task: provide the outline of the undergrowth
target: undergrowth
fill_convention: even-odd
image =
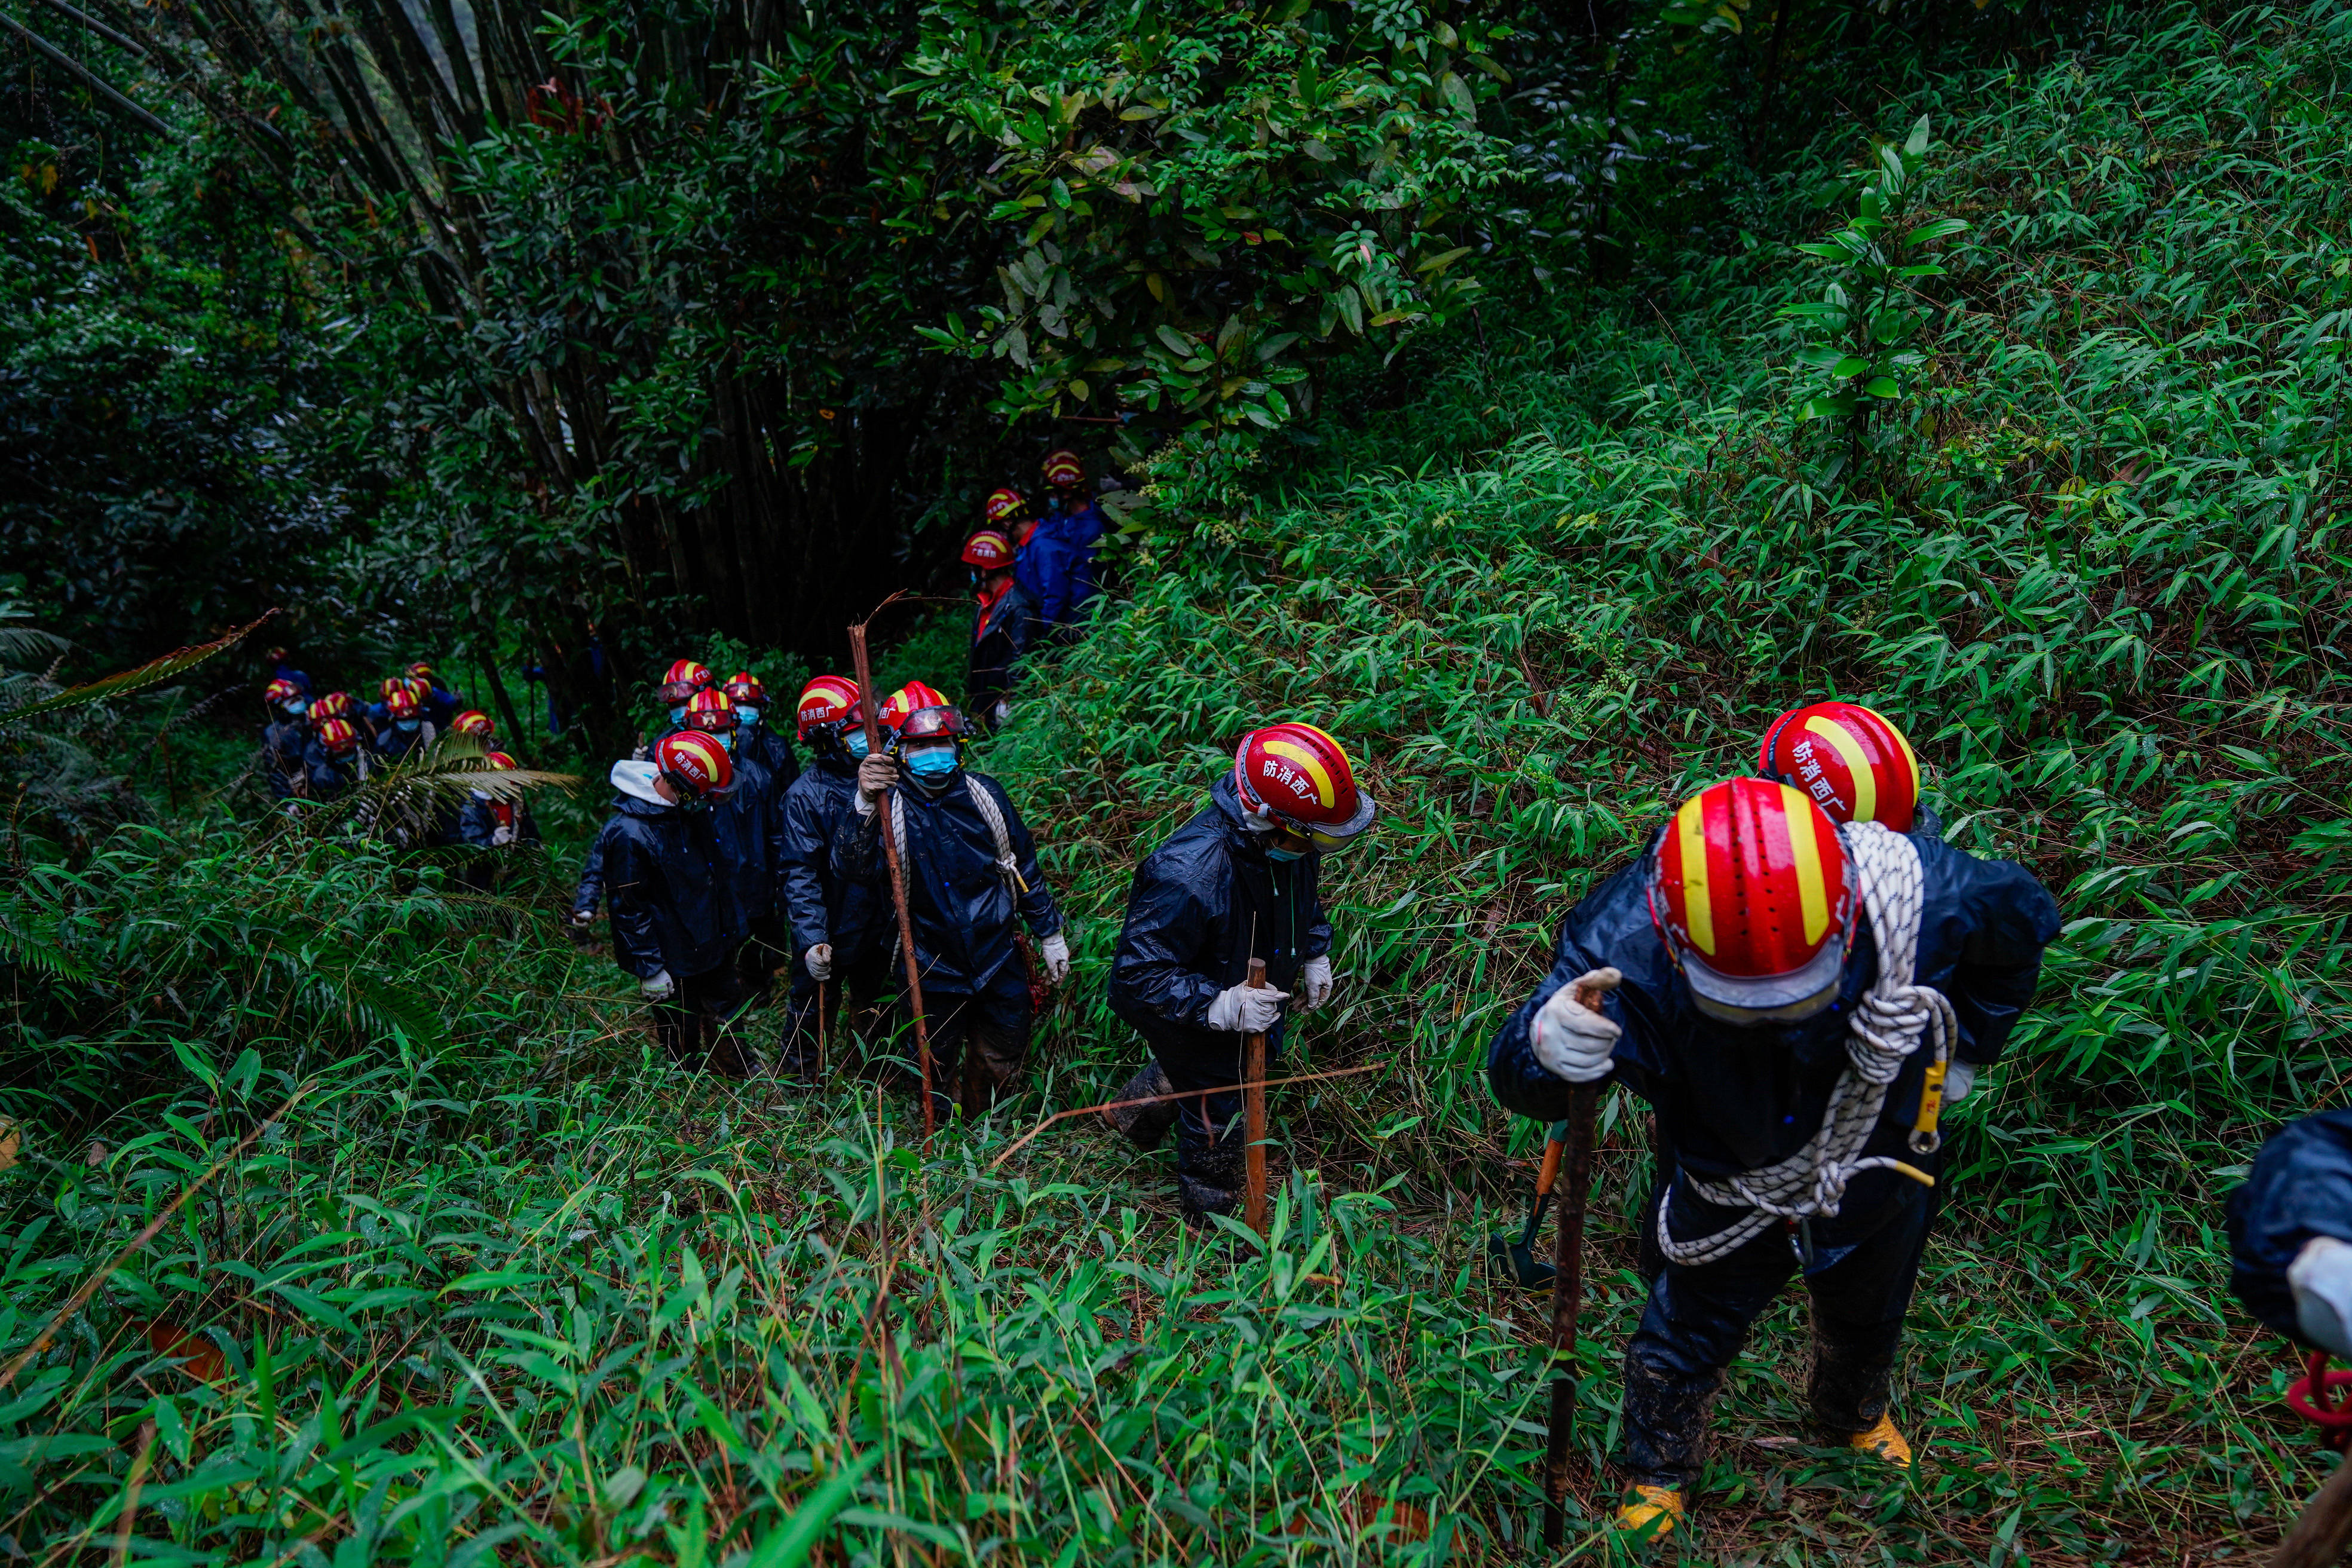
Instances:
[[[1769,1315],[1720,1404],[1695,1559],[1719,1563],[2184,1563],[2260,1547],[2331,1461],[2277,1404],[2288,1359],[2225,1301],[2221,1198],[2273,1125],[2342,1098],[2326,1045],[2347,1024],[2340,429],[2352,21],[2318,8],[2143,20],[2043,70],[1953,84],[1886,117],[1937,130],[1914,211],[1969,221],[1929,300],[1927,385],[1832,482],[1845,443],[1788,420],[1801,342],[1775,311],[1821,287],[1791,246],[1836,226],[1843,207],[1797,202],[1752,247],[1628,294],[1496,324],[1391,421],[1331,437],[1308,468],[1158,471],[1153,528],[1118,565],[1125,595],[1039,678],[980,763],[1013,786],[1073,916],[1076,975],[1050,1011],[1028,1094],[918,1157],[903,1101],[854,1071],[819,1096],[681,1081],[659,1064],[610,966],[519,905],[481,905],[365,847],[208,828],[176,841],[118,833],[109,864],[14,880],[9,923],[47,920],[65,971],[9,973],[40,1050],[167,1093],[123,1108],[100,1083],[15,1082],[0,1343],[11,1356],[142,1226],[169,1217],[0,1394],[0,1552],[48,1563],[111,1547],[176,1563],[731,1563],[835,1562],[1524,1561],[1533,1514],[1542,1300],[1496,1291],[1477,1269],[1486,1237],[1519,1220],[1538,1130],[1497,1112],[1482,1082],[1485,1041],[1540,972],[1565,908],[1692,787],[1745,766],[1771,712],[1832,691],[1881,706],[1909,730],[1955,841],[2026,862],[2060,895],[2069,921],[2010,1057],[1956,1112],[1943,1226],[1924,1271],[1896,1410],[1924,1453],[1907,1482],[1801,1443],[1801,1309]],[[1076,1119],[1012,1147],[1041,1112],[1104,1097],[1139,1049],[1102,995],[1134,856],[1193,809],[1246,724],[1294,715],[1340,733],[1384,808],[1377,836],[1328,868],[1342,989],[1288,1069],[1377,1068],[1275,1094],[1285,1202],[1270,1244],[1181,1229],[1163,1168]],[[1606,1110],[1571,1541],[1598,1560],[1622,1342],[1639,1300],[1629,1212],[1645,1185],[1644,1117],[1621,1096]],[[223,877],[312,977],[272,982],[200,934]],[[1842,145],[1792,191],[1861,163]]]

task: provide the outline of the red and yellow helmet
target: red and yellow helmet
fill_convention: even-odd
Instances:
[[[918,679],[908,682],[887,699],[877,715],[877,722],[884,731],[895,731],[902,726],[909,714],[924,708],[950,706],[948,700],[943,694]]]
[[[1019,492],[1009,488],[1001,488],[991,493],[984,503],[983,513],[985,521],[992,527],[1000,526],[1028,512],[1028,502]]]
[[[726,749],[713,735],[688,729],[664,737],[654,747],[652,757],[657,770],[681,795],[691,801],[723,794],[732,785],[733,766]]]
[[[707,666],[690,659],[678,659],[670,666],[659,688],[658,695],[666,704],[682,705],[697,692],[709,687],[714,679]]]
[[[702,689],[687,700],[683,723],[688,729],[715,734],[730,733],[737,728],[739,721],[732,701],[726,693],[715,688]]]
[[[433,689],[431,681],[424,677],[411,676],[403,680],[404,689],[421,706],[428,702]]]
[[[797,731],[800,738],[806,739],[814,729],[827,725],[846,724],[856,716],[860,690],[853,681],[835,676],[820,676],[806,683],[799,695],[797,706]]]
[[[480,710],[468,709],[457,714],[450,723],[454,732],[488,739],[495,733],[494,724],[488,715]]]
[[[1683,805],[1664,832],[1652,857],[1649,910],[1704,1013],[1740,1024],[1811,1016],[1835,998],[1850,942],[1855,901],[1853,880],[1836,825],[1808,795],[1776,780],[1737,778],[1713,784]]]
[[[323,750],[331,755],[344,755],[356,752],[359,742],[358,731],[347,718],[331,717],[320,722],[316,730],[317,740]]]
[[[1856,703],[1832,700],[1790,710],[1772,721],[1760,742],[1759,768],[1763,776],[1794,786],[1813,798],[1836,823],[1875,821],[1898,833],[1910,830],[1921,791],[1921,773],[1915,752],[1898,728],[1878,712]]]
[[[519,764],[512,756],[501,751],[491,750],[484,753],[483,761],[491,771],[519,771]]]
[[[1042,476],[1045,484],[1055,489],[1072,489],[1085,485],[1087,475],[1083,464],[1075,453],[1067,449],[1057,449],[1046,455],[1042,463]]]
[[[429,684],[436,673],[428,662],[417,661],[407,667],[405,673],[410,677],[423,679]]]
[[[405,687],[402,686],[386,694],[383,702],[386,719],[397,721],[419,718],[422,711],[417,700]]]
[[[989,530],[976,534],[966,542],[961,556],[962,562],[983,572],[991,572],[1010,568],[1013,563],[1013,549],[1006,535],[1000,531]]]
[[[379,695],[381,700],[388,700],[395,691],[408,691],[410,684],[409,677],[402,676],[384,678],[380,683]]]
[[[729,678],[723,687],[724,691],[738,708],[749,706],[765,709],[767,699],[763,686],[757,676],[748,671],[739,671]]]
[[[353,711],[353,706],[348,694],[341,691],[326,693],[310,706],[310,716],[315,723],[332,719],[350,719]]]
[[[1244,734],[1235,752],[1233,780],[1244,813],[1307,836],[1321,849],[1337,849],[1371,826],[1377,811],[1371,796],[1357,785],[1347,752],[1331,735],[1313,726],[1293,721]]]
[[[264,695],[266,702],[276,707],[302,701],[301,689],[291,681],[284,679],[275,679],[268,684]]]

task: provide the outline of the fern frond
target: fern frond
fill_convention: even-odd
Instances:
[[[143,689],[173,678],[231,648],[279,612],[273,609],[255,621],[209,643],[177,649],[138,667],[53,695],[0,714],[0,724],[37,714],[79,706]]]

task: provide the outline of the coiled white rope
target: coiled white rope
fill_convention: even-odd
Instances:
[[[1879,1123],[1889,1088],[1925,1038],[1932,1043],[1937,1063],[1945,1063],[1958,1037],[1957,1017],[1948,998],[1933,988],[1913,984],[1925,883],[1918,851],[1908,838],[1876,823],[1855,823],[1839,829],[1855,873],[1876,947],[1877,976],[1850,1020],[1848,1063],[1832,1091],[1821,1127],[1801,1150],[1775,1165],[1714,1184],[1679,1176],[1661,1198],[1657,1235],[1667,1258],[1689,1267],[1726,1258],[1766,1231],[1773,1220],[1837,1215],[1850,1182],[1863,1171],[1904,1166],[1895,1157],[1858,1155]],[[1674,1186],[1685,1181],[1694,1195],[1714,1205],[1749,1211],[1726,1230],[1692,1242],[1675,1240],[1667,1223]],[[1939,1092],[1932,1080],[1924,1092]]]

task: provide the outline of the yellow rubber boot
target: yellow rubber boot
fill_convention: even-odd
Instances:
[[[1912,1467],[1913,1452],[1911,1446],[1888,1415],[1882,1415],[1876,1424],[1867,1431],[1853,1435],[1849,1439],[1850,1447],[1857,1451],[1871,1454],[1888,1464],[1906,1469]]]
[[[1622,1505],[1614,1521],[1619,1531],[1635,1534],[1644,1541],[1661,1541],[1676,1533],[1684,1521],[1684,1500],[1678,1488],[1636,1485],[1633,1498]]]

